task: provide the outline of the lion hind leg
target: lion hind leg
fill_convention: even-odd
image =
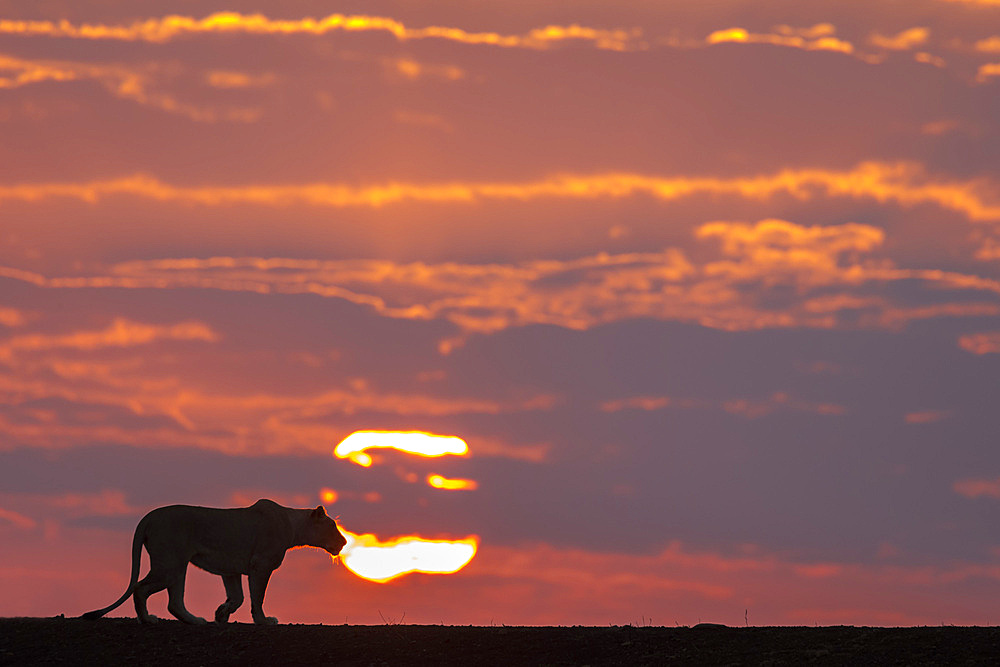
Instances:
[[[233,575],[222,575],[223,582],[226,590],[227,598],[218,608],[215,613],[215,622],[221,625],[227,623],[231,614],[240,608],[244,601],[244,597],[241,574]]]
[[[147,606],[147,600],[149,596],[165,589],[169,583],[169,579],[160,571],[151,570],[145,577],[136,583],[133,593],[133,600],[138,620],[142,623],[156,623],[160,618],[148,613]]]
[[[168,611],[178,619],[186,623],[199,625],[203,625],[209,623],[206,619],[191,614],[186,608],[183,601],[185,587],[186,573],[186,563],[185,566],[173,572],[167,587],[169,599],[168,602]]]

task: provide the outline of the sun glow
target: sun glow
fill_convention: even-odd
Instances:
[[[476,554],[479,538],[475,535],[459,540],[431,540],[413,536],[403,536],[381,542],[374,534],[357,534],[341,529],[348,542],[339,557],[346,568],[361,578],[380,583],[385,583],[403,575],[415,572],[433,574],[452,574],[464,568]]]
[[[372,458],[364,451],[373,448],[391,448],[400,451],[427,457],[434,457],[448,455],[468,455],[468,446],[463,439],[453,436],[438,435],[422,432],[374,431],[357,431],[346,438],[337,445],[334,451],[335,457],[348,459],[357,464],[368,468],[372,463]]]
[[[453,479],[444,477],[433,473],[426,478],[427,484],[434,488],[450,490],[474,490],[478,487],[478,483],[474,480],[466,479]]]

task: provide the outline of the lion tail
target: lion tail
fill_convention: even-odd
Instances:
[[[145,541],[148,515],[140,521],[135,530],[132,546],[131,569],[130,581],[126,590],[118,600],[107,607],[82,614],[80,618],[90,620],[97,619],[114,610],[126,601],[133,593],[137,582],[140,568],[141,550]]]

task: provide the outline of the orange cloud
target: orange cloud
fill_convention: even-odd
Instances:
[[[644,195],[668,202],[703,194],[766,200],[781,194],[808,201],[820,196],[875,200],[907,207],[928,204],[962,213],[972,221],[1000,221],[1000,205],[994,196],[1000,185],[985,180],[947,181],[929,176],[919,163],[864,162],[848,170],[788,169],[768,175],[740,178],[666,177],[624,173],[589,175],[560,175],[537,181],[496,183],[482,182],[410,183],[392,182],[361,187],[332,183],[230,186],[174,186],[147,175],[78,183],[31,183],[0,186],[0,200],[33,202],[51,198],[66,198],[95,203],[106,197],[127,196],[205,206],[258,205],[270,206],[379,207],[405,202],[448,204],[483,200],[588,199],[616,199]]]
[[[887,36],[877,33],[873,33],[869,38],[869,42],[875,46],[889,50],[910,50],[927,42],[930,32],[929,28],[923,27],[914,27],[900,32],[895,35]]]
[[[286,294],[313,294],[363,305],[386,317],[420,320],[444,319],[458,326],[461,334],[441,342],[441,353],[447,353],[472,333],[488,334],[518,325],[549,324],[580,330],[625,319],[648,318],[694,322],[710,327],[737,330],[783,327],[836,328],[839,313],[849,311],[854,326],[895,327],[914,319],[999,314],[1000,281],[947,271],[895,268],[888,259],[868,257],[882,245],[885,233],[877,227],[855,223],[812,227],[773,218],[754,223],[715,221],[696,228],[694,238],[717,242],[719,253],[702,253],[703,261],[696,265],[678,248],[646,253],[600,254],[568,260],[537,260],[514,264],[396,263],[385,260],[347,260],[325,261],[281,258],[227,257],[134,261],[113,266],[107,275],[48,278],[42,275],[0,267],[0,274],[48,288],[113,287],[160,289],[181,287]],[[897,306],[886,294],[856,293],[864,285],[903,281],[923,283],[936,302],[918,306]],[[766,304],[768,292],[779,286],[794,286],[796,294],[780,308]],[[951,290],[981,296],[981,300],[948,301]],[[550,409],[553,398],[539,395],[536,409]]]
[[[0,325],[1,325],[11,328],[22,326],[26,321],[26,317],[22,311],[14,308],[0,307]]]
[[[974,46],[977,51],[988,53],[1000,53],[1000,34],[976,41]]]
[[[342,428],[329,420],[330,415],[349,415],[360,411],[386,414],[444,416],[460,414],[499,414],[510,411],[547,409],[553,403],[534,397],[506,402],[471,398],[451,398],[420,394],[400,394],[375,391],[362,381],[353,381],[346,386],[313,394],[260,392],[244,394],[202,388],[174,375],[165,374],[152,353],[106,362],[60,358],[62,349],[94,349],[54,347],[31,355],[13,355],[0,364],[0,395],[20,418],[0,416],[0,429],[10,441],[48,448],[70,447],[82,441],[99,441],[143,447],[190,446],[232,453],[330,452],[330,446],[344,435]],[[483,454],[534,461],[544,456],[545,447],[510,447],[484,440]],[[35,400],[56,398],[68,405],[61,411],[39,411],[26,407]],[[122,414],[136,416],[141,420],[126,427],[115,423]],[[73,406],[80,405],[91,417],[80,421]]]
[[[309,18],[286,20],[272,19],[260,14],[243,14],[236,12],[218,12],[201,19],[185,16],[173,15],[125,24],[74,24],[68,21],[0,20],[0,34],[11,34],[82,39],[165,42],[187,35],[220,33],[226,34],[281,35],[299,34],[321,35],[333,32],[355,32],[374,31],[391,33],[398,41],[434,38],[469,44],[536,49],[546,49],[565,41],[586,41],[601,49],[625,50],[639,37],[638,31],[600,29],[576,25],[562,26],[552,25],[532,30],[522,35],[505,35],[493,32],[470,32],[459,28],[436,26],[410,28],[395,19],[375,16],[332,14],[320,19]]]
[[[946,67],[946,61],[941,57],[925,52],[916,52],[913,57],[916,62],[918,62],[932,65],[939,68],[943,68]]]
[[[885,236],[883,230],[871,226],[853,223],[822,227],[818,226],[807,227],[783,220],[769,219],[751,225],[742,223],[716,222],[702,224],[695,233],[698,238],[719,238],[724,253],[750,261],[740,265],[744,268],[749,264],[754,272],[764,269],[770,272],[785,270],[815,274],[837,272],[838,260],[842,255],[867,253],[882,244]],[[719,263],[709,266],[709,272],[731,271],[734,267],[727,263]]]
[[[977,355],[992,354],[1000,354],[1000,331],[994,331],[960,336],[958,343],[959,347],[967,351]]]
[[[0,359],[8,358],[16,352],[33,352],[45,350],[62,349],[90,350],[109,347],[129,347],[147,344],[161,340],[177,340],[215,342],[219,340],[218,334],[205,324],[194,321],[184,322],[166,326],[137,323],[124,318],[116,318],[106,329],[95,331],[83,331],[59,335],[36,334],[19,336],[0,342]]]
[[[986,238],[981,244],[974,255],[976,259],[984,261],[1000,260],[1000,241],[990,238]]]

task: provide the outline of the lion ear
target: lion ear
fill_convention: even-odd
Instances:
[[[312,512],[312,516],[318,518],[327,516],[325,509],[321,504],[315,508]]]

